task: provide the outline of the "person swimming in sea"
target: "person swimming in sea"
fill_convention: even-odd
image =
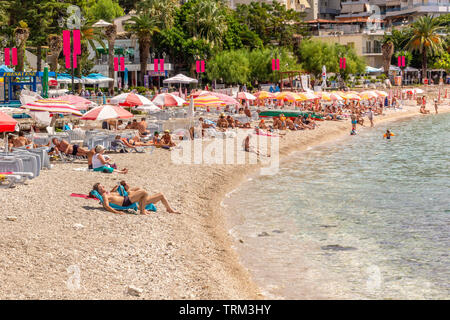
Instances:
[[[386,130],[386,132],[383,136],[383,138],[390,139],[392,138],[390,137],[395,135],[389,131],[391,130]]]

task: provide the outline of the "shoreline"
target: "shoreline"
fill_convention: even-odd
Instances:
[[[329,142],[335,141],[343,138],[347,139],[352,137],[348,134],[349,126],[348,121],[343,121],[335,123],[331,121],[327,121],[327,123],[333,124],[341,124],[335,126],[332,131],[333,135],[330,137],[319,136],[314,140],[309,143],[305,144],[300,147],[294,142],[288,144],[281,147],[280,154],[280,164],[289,159],[287,159],[291,154],[301,152],[313,147]],[[222,217],[222,221],[223,225],[227,225],[226,220],[231,218],[230,213],[225,210],[221,205],[228,194],[238,189],[241,184],[256,175],[256,171],[261,167],[257,167],[243,175],[238,177],[231,181],[228,187],[221,191],[223,197],[219,197],[219,202],[212,205],[219,208],[215,214]],[[374,128],[382,124],[392,122],[410,119],[420,116],[425,116],[417,112],[419,107],[414,106],[412,107],[408,107],[408,111],[392,111],[382,116],[382,118],[374,118]],[[225,230],[223,236],[230,238],[230,245],[232,248],[234,241],[228,230]],[[450,113],[450,107],[448,105],[444,107],[440,106],[439,113]],[[246,281],[253,281],[251,277],[251,271],[247,269],[243,264],[241,267],[248,275],[251,278]],[[263,299],[265,298],[257,285],[253,283],[256,286],[257,290],[255,294]],[[371,128],[366,126],[362,129],[367,130]],[[429,115],[435,115],[433,112]],[[235,252],[237,257],[239,255]],[[308,296],[306,293],[304,296]]]
[[[126,166],[131,170],[128,175],[95,173],[76,170],[85,167],[85,162],[55,164],[54,169],[42,171],[39,177],[13,189],[2,189],[2,205],[0,211],[0,230],[3,236],[0,242],[0,281],[3,285],[0,294],[1,299],[236,299],[265,299],[259,288],[253,281],[251,274],[240,262],[238,254],[233,248],[233,240],[226,227],[226,219],[230,216],[220,205],[226,194],[241,184],[244,179],[258,170],[262,165],[185,165],[172,163],[170,153],[165,150],[158,149],[151,153],[111,154],[120,167]],[[163,192],[174,207],[183,211],[181,215],[167,214],[161,205],[157,204],[158,212],[149,216],[131,215],[115,215],[105,211],[96,201],[68,197],[72,193],[88,193],[94,183],[100,182],[110,188],[123,178],[132,186],[139,186],[151,192]],[[304,150],[312,146],[346,136],[351,125],[348,120],[336,122],[332,121],[321,122],[317,129],[298,132],[288,132],[280,146],[280,162],[291,153]],[[374,120],[376,125],[419,115],[417,107],[408,107],[408,111],[399,111]],[[127,293],[127,286],[133,286],[143,289],[138,298]],[[440,107],[441,113],[450,112],[450,107]],[[7,216],[17,216],[17,221],[8,221]]]

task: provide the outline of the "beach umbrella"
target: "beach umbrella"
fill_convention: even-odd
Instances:
[[[95,120],[99,121],[111,119],[123,119],[132,118],[133,114],[119,106],[113,105],[103,105],[95,108],[84,114],[81,120]]]
[[[246,100],[255,100],[257,99],[256,96],[253,95],[247,92],[240,92],[238,93],[237,94],[237,99]]]
[[[182,106],[185,101],[185,100],[172,94],[168,93],[164,93],[157,95],[152,101],[154,104],[160,107],[166,106],[167,107],[171,107]]]
[[[290,102],[297,101],[300,99],[298,95],[292,92],[284,91],[285,92],[280,92],[276,94],[275,95],[275,99],[279,100],[288,101]]]
[[[204,95],[193,99],[194,106],[199,107],[218,106],[223,106],[227,104],[222,100],[215,96],[211,95]]]
[[[79,110],[88,110],[89,108],[90,107],[96,105],[93,102],[80,96],[72,95],[65,95],[55,98],[50,98],[50,100],[61,101],[65,101],[74,106]]]
[[[342,97],[334,92],[322,92],[320,93],[316,93],[315,92],[316,96],[320,96],[321,99],[327,101],[342,101],[343,99]]]
[[[82,77],[82,82],[86,83],[87,84],[98,84],[110,82],[114,81],[114,79],[107,77],[99,73],[92,73],[84,77]]]
[[[360,95],[361,99],[368,100],[373,99],[377,99],[378,97],[378,96],[375,92],[371,91],[364,91],[360,93],[359,92],[359,97]]]
[[[212,92],[204,90],[193,90],[189,96],[189,98],[194,97],[192,98],[196,98],[201,95],[205,95],[212,94]]]
[[[387,97],[388,95],[386,92],[378,90],[373,91],[379,96],[382,97]]]
[[[198,80],[191,78],[188,77],[182,74],[177,74],[176,76],[163,80],[163,83],[169,83],[167,84],[174,83],[183,84],[198,83]]]
[[[112,23],[107,22],[101,19],[100,20],[93,24],[92,27],[106,27],[110,25],[112,25]]]
[[[55,113],[68,114],[80,116],[82,115],[80,111],[75,106],[71,104],[67,101],[56,99],[40,99],[42,100],[37,100],[33,102],[30,102],[21,106],[21,108],[26,109],[32,111],[44,111],[55,114]]]
[[[129,106],[127,107],[136,106],[147,105],[154,106],[154,104],[150,100],[145,97],[141,95],[130,92],[131,93],[124,93],[114,97],[110,99],[110,103],[113,104],[118,104],[122,106]]]
[[[361,98],[358,94],[354,93],[350,93],[352,92],[342,95],[345,100],[357,100],[357,101],[361,100]]]
[[[14,132],[17,124],[17,121],[15,120],[10,116],[0,111],[0,132]]]
[[[313,100],[320,98],[312,92],[301,92],[296,94],[300,97],[300,101]]]
[[[273,99],[275,98],[275,94],[272,93],[267,91],[258,91],[260,92],[256,92],[255,95],[257,98],[258,99],[262,100],[269,99]]]
[[[239,102],[235,99],[225,94],[215,92],[203,91],[202,92],[200,95],[200,96],[207,95],[211,95],[215,96],[223,101],[228,105],[239,105]]]

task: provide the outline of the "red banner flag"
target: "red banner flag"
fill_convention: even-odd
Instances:
[[[343,69],[346,69],[346,58],[343,58]]]
[[[119,66],[119,61],[118,57],[114,57],[114,71],[119,71],[118,64]]]
[[[80,30],[76,29],[77,30],[73,30],[73,51],[74,55],[81,55],[81,34]]]
[[[157,72],[158,70],[159,61],[160,60],[156,59],[154,61],[154,71]]]
[[[205,71],[205,62],[203,59],[201,62],[201,72],[204,73]]]
[[[120,57],[120,71],[124,71],[125,70],[125,66],[123,65],[125,65],[125,61],[124,57]]]
[[[276,64],[275,59],[272,59],[272,71],[275,71],[276,69]]]
[[[279,71],[280,69],[280,60],[278,59],[276,59],[276,70]]]
[[[10,65],[10,48],[4,48],[4,49],[5,65],[8,66]]]
[[[403,66],[401,64],[401,56],[398,56],[398,67],[399,67]]]
[[[164,69],[164,59],[160,59],[160,71],[162,72],[166,71]]]
[[[70,30],[63,30],[63,54],[66,56],[70,56],[71,51],[70,44]]]
[[[65,65],[66,69],[70,69],[71,67],[70,55],[71,54],[65,56]]]
[[[18,64],[17,59],[17,48],[13,47],[15,48],[12,48],[12,65],[15,66]]]
[[[201,69],[200,62],[198,59],[196,62],[196,72],[199,73],[200,73]]]
[[[406,57],[404,56],[402,56],[402,66],[405,67],[406,67]]]

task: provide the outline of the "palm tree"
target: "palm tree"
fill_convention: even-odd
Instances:
[[[157,22],[153,16],[149,13],[145,13],[138,16],[135,16],[130,19],[131,24],[127,24],[127,28],[132,34],[138,38],[139,50],[140,57],[141,83],[144,83],[144,76],[146,72],[147,68],[147,62],[149,57],[149,53],[152,37],[156,33],[161,31],[157,26]]]
[[[389,77],[389,71],[391,63],[392,56],[394,52],[394,44],[392,41],[388,40],[381,46],[382,52],[383,62],[384,72],[387,77]]]
[[[108,63],[109,77],[113,79],[114,79],[114,47],[117,34],[117,26],[114,24],[110,24],[112,25],[108,25],[105,29],[105,35],[107,39],[108,43]],[[109,82],[109,89],[110,95],[113,95],[114,91],[114,82]]]
[[[418,51],[422,56],[422,77],[425,78],[427,77],[427,60],[429,55],[439,54],[443,50],[442,39],[439,33],[443,28],[439,23],[439,20],[428,16],[425,16],[420,18],[415,22],[411,25],[412,31],[412,36],[407,45],[408,49],[413,52]]]
[[[205,40],[213,46],[216,45],[220,46],[222,43],[223,35],[227,29],[225,12],[220,3],[214,0],[205,0],[195,3],[193,10],[194,14],[189,15],[186,20],[186,26],[193,35],[194,39],[201,38]]]
[[[19,21],[19,25],[14,31],[15,39],[17,47],[18,47],[17,52],[17,62],[16,71],[24,71],[24,61],[26,42],[27,41],[30,34],[30,32],[27,23],[23,21]]]
[[[63,49],[63,40],[61,36],[60,35],[50,34],[47,39],[49,48],[49,57],[50,71],[55,72],[58,70],[58,58],[60,54]]]
[[[172,27],[174,19],[174,14],[177,1],[173,0],[144,0],[139,4],[138,9],[139,15],[132,17],[126,27],[126,29],[134,35],[138,40],[140,57],[141,83],[144,83],[144,78],[147,68],[147,62],[149,57],[152,38],[155,33],[159,33],[163,29],[168,29]]]

